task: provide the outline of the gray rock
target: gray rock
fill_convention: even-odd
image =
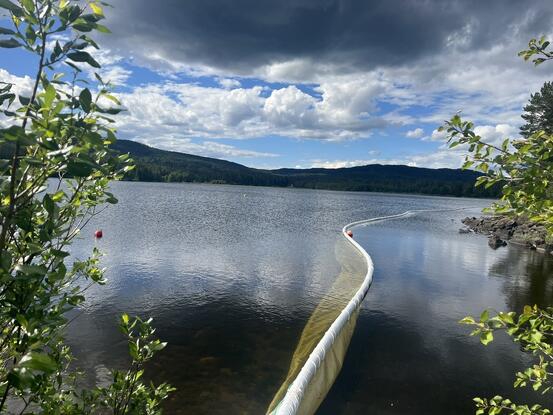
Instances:
[[[495,247],[504,246],[498,240],[504,242],[509,240],[515,243],[522,244],[542,250],[549,253],[553,248],[546,243],[547,232],[544,226],[538,223],[532,222],[526,217],[519,217],[501,216],[497,216],[467,217],[461,222],[474,232],[494,236],[489,242],[490,246]]]
[[[489,237],[488,241],[488,245],[493,249],[496,249],[500,247],[508,245],[507,244],[507,242],[506,242],[499,237],[498,235],[494,234],[493,234]]]

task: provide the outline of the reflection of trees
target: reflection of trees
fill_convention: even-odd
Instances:
[[[489,271],[490,276],[494,276],[499,278],[503,278],[503,286],[502,290],[506,297],[509,310],[520,312],[525,304],[543,306],[549,306],[553,304],[553,256],[533,251],[523,247],[513,246],[509,246],[509,250],[508,254],[498,259],[491,267]]]

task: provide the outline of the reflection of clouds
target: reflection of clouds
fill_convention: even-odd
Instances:
[[[108,286],[91,288],[82,315],[69,333],[83,369],[95,368],[101,362],[110,367],[123,365],[127,348],[117,330],[117,315],[122,312],[154,317],[159,336],[170,343],[155,362],[161,380],[167,380],[178,388],[175,402],[197,401],[198,413],[205,412],[205,405],[220,404],[209,413],[218,413],[234,404],[239,396],[246,396],[249,408],[266,407],[286,372],[296,343],[307,319],[333,283],[340,269],[341,252],[336,243],[342,225],[355,220],[401,212],[411,209],[458,207],[476,204],[484,207],[488,202],[420,196],[185,184],[114,183],[114,192],[121,201],[94,220],[72,250],[76,256],[86,256],[94,243],[105,253],[102,263],[107,269]],[[452,286],[442,286],[450,280],[462,285],[463,277],[443,276],[449,269],[448,261],[434,262],[431,253],[438,252],[465,266],[469,260],[455,244],[442,247],[450,226],[447,215],[433,222],[428,237],[419,231],[429,227],[428,223],[416,216],[407,221],[385,223],[354,230],[356,239],[367,244],[376,264],[375,281],[364,304],[366,310],[380,309],[409,342],[414,332],[421,346],[412,351],[442,347],[447,350],[448,342],[435,340],[445,335],[465,336],[462,327],[456,332],[434,317],[456,301]],[[90,234],[94,228],[103,228],[105,237],[95,242]],[[199,361],[206,356],[217,362],[208,368]],[[214,395],[212,400],[199,398],[207,390]],[[454,237],[460,247],[464,243],[457,237],[455,224]]]
[[[315,304],[328,289],[339,268],[332,253],[334,241],[344,222],[389,212],[390,204],[396,209],[467,203],[456,199],[319,191],[242,187],[171,184],[115,183],[114,190],[121,202],[95,219],[96,226],[104,229],[104,239],[96,242],[104,253],[103,264],[108,270],[109,286],[91,290],[89,302],[100,308],[111,302],[120,304],[126,298],[130,306],[145,312],[161,302],[177,307],[190,295],[201,298],[203,293],[233,293],[254,298],[260,306],[294,308]],[[85,231],[84,238],[73,251],[82,257],[89,252],[91,240]]]
[[[478,315],[485,308],[505,309],[505,299],[499,282],[487,276],[495,263],[509,257],[507,250],[491,250],[487,245],[486,238],[478,235],[464,235],[457,232],[461,218],[467,216],[467,211],[439,213],[425,213],[392,222],[384,222],[372,227],[368,227],[357,233],[364,246],[374,259],[376,269],[375,282],[365,303],[365,309],[384,311],[390,317],[405,322],[405,326],[413,326],[415,330],[425,333],[423,341],[427,348],[446,358],[451,352],[449,344],[453,339],[460,339],[461,343],[469,343],[473,341],[467,337],[467,327],[459,325],[458,321],[467,314]],[[499,342],[502,353],[507,353],[513,347],[507,342]]]

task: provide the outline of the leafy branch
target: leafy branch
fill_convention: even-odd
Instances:
[[[110,148],[116,139],[112,116],[122,111],[120,103],[100,76],[95,74],[97,88],[76,86],[91,84],[82,77],[84,66],[96,69],[101,66],[88,51],[100,48],[89,36],[89,31],[110,32],[100,22],[104,17],[103,7],[107,4],[101,1],[45,0],[0,0],[0,8],[8,13],[14,28],[0,28],[0,47],[23,49],[37,56],[37,67],[30,97],[16,95],[10,83],[0,83],[0,111],[8,121],[8,127],[0,129],[0,304],[0,413],[88,414],[110,411],[115,415],[161,413],[160,404],[173,389],[164,383],[158,387],[142,384],[143,364],[165,345],[154,339],[150,321],[134,320],[130,324],[126,315],[122,324],[123,332],[137,349],[128,372],[114,372],[114,383],[107,389],[84,390],[78,387],[79,374],[71,370],[72,355],[64,340],[64,328],[74,320],[67,320],[66,313],[85,302],[84,294],[91,284],[104,284],[99,252],[95,249],[89,258],[70,261],[69,247],[84,226],[107,205],[118,201],[108,188],[110,181],[118,179],[134,167],[128,155],[119,155]],[[69,81],[65,72],[56,72],[63,63],[70,70]],[[118,398],[112,402],[104,398],[112,392]],[[101,106],[103,101],[111,101],[110,107]],[[86,288],[79,287],[80,281],[86,281]]]
[[[549,241],[553,240],[553,135],[548,132],[553,130],[550,120],[543,116],[525,115],[524,119],[533,123],[522,128],[523,139],[504,139],[501,144],[489,143],[476,133],[472,122],[463,120],[457,113],[439,129],[447,132],[449,147],[463,146],[468,150],[463,168],[472,168],[484,174],[477,181],[477,185],[491,186],[495,185],[502,186],[502,195],[499,202],[493,204],[490,210],[495,213],[524,216],[545,226]],[[553,308],[540,309],[536,306],[525,306],[520,316],[513,312],[500,312],[491,317],[489,311],[485,310],[478,320],[473,317],[466,317],[460,322],[475,327],[471,334],[479,337],[482,344],[487,345],[492,342],[496,331],[503,331],[522,346],[523,350],[534,355],[536,360],[532,366],[515,374],[514,387],[530,387],[544,394],[552,390],[553,362]],[[474,398],[478,415],[486,414],[493,415],[504,413],[522,415],[548,415],[551,411],[539,405],[520,405],[500,396],[496,396],[490,399]],[[518,55],[538,65],[553,58],[553,52],[549,51],[550,42],[545,37],[530,40],[528,47]],[[546,104],[539,102],[541,95],[528,109],[544,108]],[[549,92],[549,86],[543,92]]]

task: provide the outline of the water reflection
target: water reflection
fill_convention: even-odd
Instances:
[[[553,256],[530,250],[524,247],[510,245],[504,255],[496,260],[490,268],[490,276],[496,277],[503,282],[503,286],[502,290],[505,295],[508,309],[520,312],[526,304],[532,305],[536,304],[542,307],[553,304]]]
[[[515,277],[498,269],[488,278],[488,271],[508,254],[488,249],[485,238],[457,234],[460,217],[477,214],[487,201],[397,195],[223,186],[132,183],[117,183],[113,188],[121,203],[100,216],[90,230],[104,228],[104,238],[96,243],[105,254],[103,262],[108,269],[109,286],[92,289],[82,314],[68,334],[76,353],[91,382],[105,378],[105,367],[124,367],[126,351],[116,328],[117,315],[124,311],[154,318],[159,335],[170,344],[149,367],[153,380],[170,382],[178,388],[167,408],[169,414],[262,414],[287,375],[297,343],[311,314],[334,283],[341,267],[333,252],[343,224],[370,217],[400,213],[406,210],[476,206],[474,211],[417,216],[356,230],[354,235],[374,257],[376,268],[374,283],[364,303],[343,369],[320,414],[360,413],[395,414],[471,413],[471,397],[478,393],[510,393],[513,369],[525,361],[509,342],[499,341],[491,346],[496,353],[488,353],[455,322],[465,315],[477,313],[485,306],[508,309],[506,282],[522,278],[528,270],[522,267]],[[84,257],[96,242],[87,234],[72,253]]]

